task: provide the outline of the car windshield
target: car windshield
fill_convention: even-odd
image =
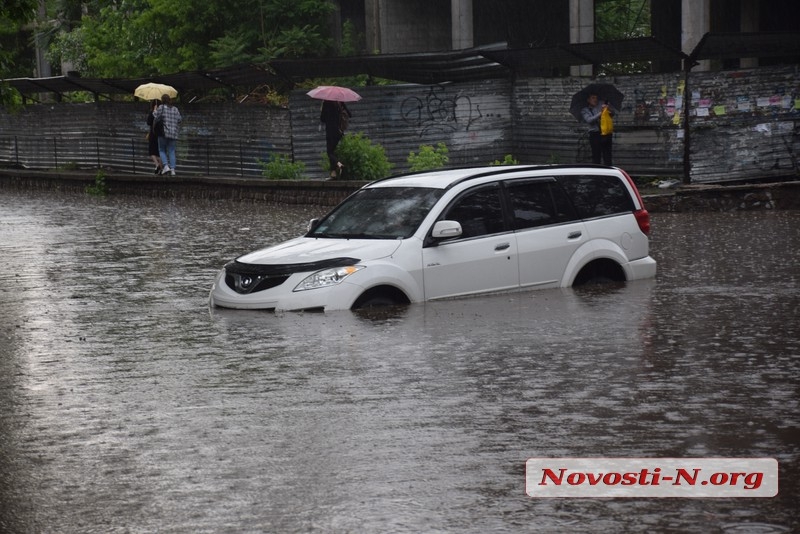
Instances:
[[[409,187],[380,187],[363,189],[354,194],[325,217],[308,233],[306,237],[369,239],[402,239],[412,236],[427,214],[444,192],[440,189]]]

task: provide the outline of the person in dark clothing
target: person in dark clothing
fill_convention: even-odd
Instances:
[[[153,113],[160,103],[158,100],[153,100],[146,121],[149,127],[149,132],[147,137],[148,143],[148,152],[152,161],[155,165],[155,170],[154,174],[161,174],[163,167],[158,146],[158,136],[163,134],[163,127],[161,123],[155,124]]]
[[[342,115],[346,114],[347,118],[352,116],[345,103],[325,100],[322,105],[320,117],[320,121],[325,124],[326,138],[326,150],[330,164],[330,178],[336,178],[341,174],[343,166],[336,156],[335,151],[344,134],[344,128],[342,122]]]

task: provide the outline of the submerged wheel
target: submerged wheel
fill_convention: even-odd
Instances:
[[[573,282],[573,287],[577,287],[587,285],[596,285],[607,284],[617,282],[625,282],[626,280],[624,272],[619,264],[609,259],[602,259],[593,261],[584,267],[578,274]]]
[[[595,276],[588,279],[578,286],[592,286],[609,284],[614,282],[614,280],[605,276]]]
[[[376,308],[407,304],[410,302],[404,293],[398,289],[390,286],[380,286],[369,290],[360,296],[352,306],[351,309],[361,309]]]
[[[360,302],[353,306],[354,309],[364,309],[371,308],[392,306],[397,304],[393,299],[381,296],[371,298],[367,299],[362,302]]]

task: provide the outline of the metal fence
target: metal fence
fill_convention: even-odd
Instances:
[[[150,174],[155,169],[149,157],[147,141],[144,137],[105,135],[16,135],[0,135],[0,161],[7,165],[31,169],[73,169],[102,168],[137,174]],[[264,140],[219,139],[190,135],[179,139],[176,153],[179,173],[215,176],[233,176],[250,177],[263,175],[260,163],[268,161],[272,153],[290,153]]]

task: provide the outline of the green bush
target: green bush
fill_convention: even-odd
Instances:
[[[432,145],[421,145],[419,148],[419,153],[410,152],[407,161],[409,165],[410,171],[415,172],[439,169],[445,167],[449,161],[448,150],[445,144],[440,142],[435,149]]]
[[[515,159],[514,158],[511,154],[506,154],[503,160],[503,161],[496,160],[490,164],[494,166],[509,165],[515,165],[519,164],[519,161]]]
[[[393,166],[386,157],[384,148],[378,144],[374,144],[361,132],[354,134],[348,134],[343,137],[336,150],[336,155],[344,167],[340,179],[349,180],[361,180],[370,181],[380,179],[388,176]],[[326,171],[330,171],[330,164],[327,155],[323,155],[323,167]]]
[[[78,170],[79,168],[78,164],[74,161],[70,161],[60,166],[60,169],[66,171],[71,171]]]
[[[271,153],[268,163],[258,159],[257,161],[262,170],[262,174],[270,180],[295,180],[302,179],[305,171],[305,165],[301,162],[293,162],[289,156],[285,154]]]
[[[100,169],[96,174],[94,183],[85,187],[85,192],[90,195],[95,196],[103,196],[107,194],[108,188],[105,180],[106,178],[106,173]]]
[[[555,153],[551,153],[549,159],[548,157],[547,163],[550,164],[556,165],[561,163],[561,157],[560,155]]]

